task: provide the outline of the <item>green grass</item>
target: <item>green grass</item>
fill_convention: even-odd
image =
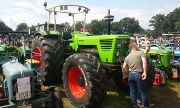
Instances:
[[[174,81],[170,80],[167,86],[163,87],[154,86],[154,87],[149,90],[149,100],[151,108],[179,108],[180,106],[180,81]],[[118,91],[116,86],[113,81],[110,81],[109,87],[108,85],[108,90],[107,95],[102,105],[100,105],[100,108],[130,108],[130,99],[129,94],[122,91]],[[67,98],[63,98],[64,106],[66,108],[76,108],[71,104]]]

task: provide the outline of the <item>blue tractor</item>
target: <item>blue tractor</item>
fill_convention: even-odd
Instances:
[[[38,104],[39,105],[41,106],[43,105],[47,108],[58,108],[62,107],[62,104],[60,100],[59,93],[58,95],[59,92],[54,90],[55,87],[48,87],[47,89],[43,90],[42,89],[44,78],[44,74],[39,67],[40,63],[39,62],[32,59],[26,59],[28,60],[22,59],[25,61],[21,64],[18,59],[18,54],[19,56],[18,51],[25,51],[23,46],[17,49],[15,48],[2,45],[1,47],[0,45],[0,108],[39,108]],[[20,52],[22,53],[21,54],[26,54],[24,53]],[[20,57],[25,57],[25,55],[23,56]]]
[[[165,49],[173,50],[174,52],[174,62],[172,70],[172,75],[170,77],[173,79],[180,79],[180,50],[174,48],[174,43],[166,43],[165,45],[164,43]]]

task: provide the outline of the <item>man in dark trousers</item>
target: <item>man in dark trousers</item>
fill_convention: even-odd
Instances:
[[[148,97],[147,88],[146,90],[145,83],[146,85],[145,80],[147,76],[147,63],[145,55],[143,51],[138,51],[138,47],[136,43],[131,43],[129,46],[129,48],[131,52],[125,59],[123,66],[123,71],[124,71],[128,72],[129,69],[129,77],[130,78],[128,78],[130,90],[130,94],[132,105],[133,108],[137,108],[138,107],[137,102],[137,92],[140,92],[144,108],[149,108]],[[138,90],[140,91],[137,91]]]

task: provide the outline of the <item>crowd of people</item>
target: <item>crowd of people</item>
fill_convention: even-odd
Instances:
[[[6,36],[1,36],[0,39],[0,45],[7,44],[5,45],[14,46],[18,46],[18,47],[22,46],[23,40],[23,38],[21,37],[14,36],[8,35],[4,35]],[[33,38],[29,37],[25,37],[25,45],[26,45],[30,46],[31,43]]]

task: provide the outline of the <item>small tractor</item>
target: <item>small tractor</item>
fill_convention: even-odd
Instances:
[[[44,84],[49,85],[54,85],[58,83],[62,79],[66,94],[71,103],[76,106],[81,107],[98,107],[99,104],[102,103],[106,95],[107,89],[107,82],[109,77],[113,76],[115,82],[119,88],[128,88],[128,85],[122,78],[121,66],[123,62],[125,57],[128,53],[128,48],[130,36],[126,35],[111,35],[109,29],[107,35],[86,35],[85,30],[85,26],[86,16],[90,10],[90,9],[84,6],[78,5],[59,5],[51,8],[46,8],[49,13],[49,19],[47,23],[48,25],[46,30],[40,30],[36,32],[35,38],[32,43],[32,51],[33,55],[40,55],[33,58],[35,60],[40,61],[40,67],[45,74],[46,72]],[[56,14],[66,13],[73,18],[74,23],[74,32],[72,33],[63,32],[61,33],[57,31],[56,26]],[[84,14],[83,32],[75,32],[75,14]],[[109,14],[105,18],[108,22],[108,28],[110,28],[110,24],[113,20],[113,16],[111,15],[109,10]],[[54,15],[54,29],[50,30],[49,26],[50,22],[50,15]],[[43,4],[46,7],[47,3]],[[149,69],[152,69],[151,65]]]
[[[180,79],[180,49],[179,51],[176,47],[175,49],[174,43],[166,43],[165,45],[165,49],[168,49],[174,51],[174,63],[172,67],[172,72],[170,76],[168,76],[172,79]]]
[[[163,85],[167,84],[167,80],[168,76],[170,76],[172,72],[172,68],[174,63],[174,52],[172,50],[158,49],[156,50],[150,50],[147,55],[148,57],[152,59],[153,64],[155,65],[155,71],[156,71],[154,84],[157,85]]]
[[[19,47],[18,49],[4,45],[1,45],[0,48],[0,108],[36,108],[42,106],[42,104],[44,104],[46,108],[60,108],[60,106],[62,106],[60,99],[61,98],[57,96],[58,92],[53,89],[56,87],[50,87],[43,91],[42,90],[41,88],[43,84],[44,75],[42,71],[39,68],[40,63],[37,61],[31,59],[27,60],[24,58],[20,60],[25,60],[21,64],[18,59],[19,58],[25,57],[25,55],[22,56],[21,54],[25,54],[25,46]],[[19,53],[17,52],[20,51]]]

